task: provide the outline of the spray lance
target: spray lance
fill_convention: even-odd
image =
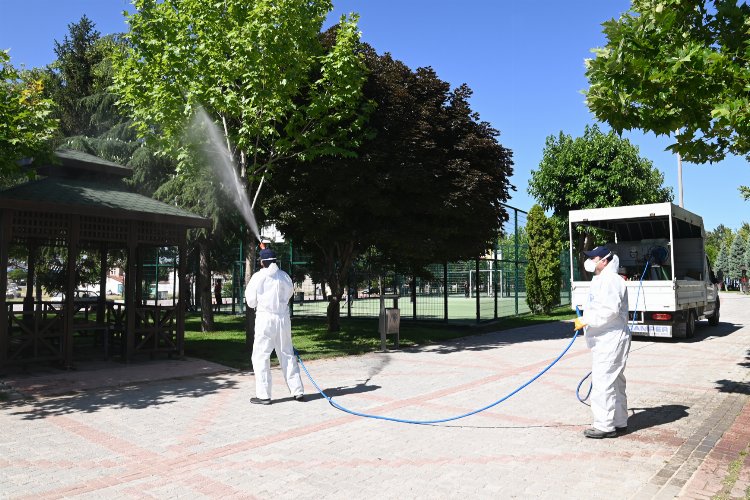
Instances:
[[[592,372],[590,370],[587,375],[584,376],[578,384],[576,390],[576,396],[579,401],[584,404],[589,405],[585,402],[589,397],[591,393],[592,387],[592,383],[593,382],[589,381],[589,387],[585,397],[582,398],[580,392],[581,387],[587,379],[591,376]],[[584,325],[579,328],[575,330],[576,337],[581,330],[585,333],[586,324]],[[577,305],[576,307],[576,313],[579,319],[582,315],[580,309]]]

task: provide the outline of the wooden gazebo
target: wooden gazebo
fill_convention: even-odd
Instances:
[[[38,167],[37,172],[42,178],[0,192],[0,363],[0,369],[13,365],[46,361],[59,362],[62,367],[74,367],[76,339],[83,336],[95,338],[105,357],[115,354],[127,362],[139,353],[167,352],[182,356],[183,348],[186,302],[188,295],[186,272],[186,238],[189,228],[210,228],[210,221],[179,208],[130,191],[123,179],[131,175],[131,169],[88,154],[70,150],[58,150],[55,155],[59,163]],[[176,301],[169,305],[146,304],[142,297],[143,259],[146,249],[176,246],[178,256],[177,273],[179,288]],[[51,264],[39,260],[39,249],[45,247],[61,247],[66,249],[64,298],[58,301],[42,298],[41,293],[34,294],[34,275],[39,266]],[[11,244],[28,251],[28,275],[26,296],[22,305],[7,301],[7,268]],[[76,296],[76,264],[80,253],[98,252],[101,270],[98,298]],[[108,267],[108,252],[125,250],[124,301],[109,301],[106,297],[106,278]]]

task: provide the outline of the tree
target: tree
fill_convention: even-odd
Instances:
[[[598,119],[608,122],[616,131],[639,129],[661,135],[675,134],[675,142],[667,148],[680,154],[685,160],[696,163],[714,162],[723,159],[727,153],[750,156],[750,95],[747,91],[750,81],[750,32],[748,28],[750,9],[747,3],[734,0],[633,0],[629,11],[617,19],[603,23],[607,43],[604,48],[594,49],[595,59],[587,61],[586,75],[591,85],[585,96],[588,106]]]
[[[52,116],[53,102],[43,97],[43,84],[41,79],[36,78],[30,73],[21,73],[10,64],[10,57],[7,51],[0,51],[0,187],[8,187],[21,172],[19,161],[25,158],[43,159],[51,154],[50,142],[58,125]]]
[[[54,50],[58,59],[47,68],[47,94],[57,103],[56,116],[60,121],[60,131],[64,137],[83,135],[90,136],[97,135],[96,123],[92,123],[93,111],[83,98],[95,93],[98,78],[95,71],[106,55],[98,48],[97,42],[100,38],[100,33],[94,29],[94,23],[84,15],[79,22],[68,25],[69,35],[65,35],[62,43],[54,41]]]
[[[507,216],[501,204],[507,200],[512,161],[510,151],[498,144],[496,131],[480,120],[468,105],[470,90],[464,85],[453,90],[429,68],[420,68],[415,71],[388,55],[379,56],[370,46],[361,47],[369,74],[364,89],[365,97],[376,105],[368,120],[369,136],[355,151],[356,157],[327,157],[310,164],[287,162],[281,165],[270,182],[274,194],[265,205],[268,216],[286,236],[312,255],[332,292],[328,310],[329,331],[337,331],[339,304],[344,292],[351,265],[361,253],[375,247],[379,266],[397,267],[411,276],[420,275],[427,264],[476,257],[492,247]]]
[[[742,274],[742,270],[746,265],[746,240],[741,234],[737,233],[733,239],[729,252],[728,259],[728,277],[734,279],[739,279]]]
[[[525,280],[527,296],[526,300],[531,310],[545,314],[549,314],[554,306],[560,303],[561,275],[561,264],[560,259],[561,249],[561,236],[556,225],[546,217],[541,206],[535,204],[528,213],[526,230],[528,234],[529,246],[528,250],[529,259],[525,275]]]
[[[596,126],[586,126],[583,137],[574,138],[561,132],[557,138],[549,136],[546,141],[542,159],[538,170],[532,171],[528,191],[539,203],[544,210],[552,210],[553,215],[566,219],[569,211],[574,209],[595,208],[671,201],[673,197],[671,188],[663,187],[664,175],[652,166],[652,162],[639,156],[638,148],[612,132],[605,134]]]
[[[730,244],[725,243],[727,242],[722,242],[714,264],[714,269],[717,276],[725,277],[729,277],[729,256],[728,249],[730,248]]]
[[[126,36],[130,45],[116,57],[115,88],[134,117],[139,135],[155,142],[164,151],[176,151],[182,169],[191,167],[187,146],[183,140],[186,124],[198,105],[202,105],[223,130],[228,150],[238,166],[240,177],[246,180],[257,179],[279,162],[294,158],[312,159],[317,156],[345,151],[360,122],[362,66],[352,47],[358,39],[355,20],[342,19],[335,43],[329,52],[323,50],[319,37],[320,28],[332,4],[326,0],[265,2],[261,1],[227,0],[219,4],[206,0],[136,0],[136,13],[129,16],[130,32]]]
[[[712,231],[706,232],[705,245],[707,255],[711,263],[716,264],[721,247],[723,246],[730,247],[733,236],[732,230],[722,224],[721,224]]]

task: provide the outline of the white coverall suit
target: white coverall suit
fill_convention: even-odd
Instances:
[[[613,254],[611,260],[601,272],[592,278],[588,301],[585,306],[581,321],[588,326],[585,331],[585,339],[592,352],[592,381],[591,404],[594,419],[593,427],[601,431],[610,432],[627,426],[628,414],[627,410],[626,381],[624,373],[631,342],[631,336],[628,326],[628,299],[626,282],[617,272],[619,265],[619,258]]]
[[[275,350],[288,387],[293,396],[302,395],[304,391],[296,358],[294,354],[291,336],[291,324],[288,303],[293,294],[293,284],[288,274],[278,268],[277,263],[271,263],[268,267],[262,268],[252,276],[245,289],[245,297],[248,307],[256,309],[253,351],[251,356],[256,384],[256,397],[262,399],[270,399],[272,386],[270,363],[270,354]]]

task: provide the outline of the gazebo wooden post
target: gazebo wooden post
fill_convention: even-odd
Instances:
[[[37,241],[29,239],[28,244],[27,279],[26,294],[24,300],[24,306],[23,306],[25,314],[24,318],[27,320],[31,320],[31,314],[34,310],[34,285],[36,270],[36,265],[39,254],[39,246]]]
[[[99,250],[100,256],[99,297],[97,311],[97,324],[102,325],[105,323],[106,311],[106,282],[108,274],[108,248],[106,243],[102,243]]]
[[[9,247],[12,236],[12,229],[13,211],[9,210],[4,210],[0,219],[0,264],[0,304],[0,368],[5,368],[7,360],[9,345],[8,312],[6,300],[7,284],[7,264],[9,256]]]
[[[64,366],[68,369],[73,367],[73,331],[75,308],[76,264],[78,253],[80,234],[80,215],[71,215],[69,220],[68,250],[66,272],[66,291],[64,307],[64,329],[63,333],[64,343]]]
[[[187,305],[188,291],[189,284],[186,279],[187,267],[187,250],[186,233],[187,229],[182,229],[180,235],[180,239],[178,245],[178,256],[179,260],[178,265],[179,299],[177,303],[177,317],[176,319],[178,356],[184,356],[185,319]]]
[[[136,260],[135,278],[136,276],[135,285],[135,301],[139,308],[146,304],[147,299],[144,299],[143,287],[144,273],[143,267],[145,259],[144,258],[145,250],[143,245],[137,245],[135,255],[136,255],[135,262]],[[136,323],[138,323],[138,318],[136,318]]]
[[[135,346],[135,339],[134,335],[135,331],[136,315],[136,294],[137,240],[137,226],[135,221],[131,221],[128,226],[127,247],[127,257],[125,281],[125,308],[126,312],[125,351],[125,361],[129,362],[134,354]]]

